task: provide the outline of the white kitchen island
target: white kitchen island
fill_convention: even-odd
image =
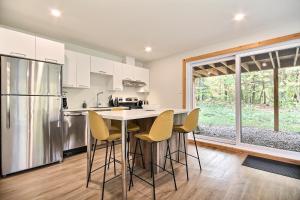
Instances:
[[[111,120],[117,120],[121,121],[122,133],[121,146],[122,144],[121,151],[121,159],[122,181],[122,185],[123,199],[127,199],[127,183],[128,185],[127,178],[127,159],[126,148],[127,141],[126,143],[127,133],[127,121],[130,120],[134,120],[150,118],[154,118],[164,111],[169,109],[165,108],[163,109],[150,110],[138,109],[133,110],[113,111],[107,111],[99,112],[99,113],[104,119]],[[91,134],[88,134],[88,137],[87,142],[88,140],[87,149],[87,178],[90,166],[90,158],[91,146],[90,141]],[[180,115],[184,115],[185,116],[188,112],[188,110],[184,109],[171,109],[175,111],[174,112],[175,117],[174,122],[176,122],[175,118]],[[161,154],[163,154],[163,151],[161,151],[160,150]],[[159,153],[159,151],[155,152]]]

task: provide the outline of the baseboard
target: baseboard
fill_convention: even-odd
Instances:
[[[248,147],[245,147],[236,145],[221,143],[199,139],[197,139],[197,145],[212,148],[228,151],[232,152],[243,153],[250,155],[251,155],[268,159],[275,160],[279,161],[293,164],[300,165],[300,156],[296,155],[297,153],[294,155],[290,156],[286,156],[282,154],[281,155],[275,152],[275,153],[260,150],[259,148],[257,149],[252,149]],[[189,143],[195,144],[194,143],[193,139],[188,139]]]

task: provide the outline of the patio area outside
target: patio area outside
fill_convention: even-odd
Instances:
[[[275,52],[271,52],[253,56],[245,57],[241,59],[242,74],[241,75],[241,142],[256,145],[286,150],[300,152],[300,65],[298,57],[299,48],[294,48]],[[199,130],[198,134],[206,136],[234,141],[236,140],[236,124],[235,101],[235,62],[232,60],[224,62],[209,64],[210,65],[196,67],[194,77],[194,100],[195,106],[201,109],[199,120]]]

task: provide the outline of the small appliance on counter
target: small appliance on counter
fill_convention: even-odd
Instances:
[[[65,92],[62,97],[62,103],[63,109],[68,109],[67,96],[66,98]]]

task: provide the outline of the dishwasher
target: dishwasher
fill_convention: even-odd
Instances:
[[[63,144],[64,156],[69,156],[78,153],[86,151],[87,141],[87,134],[88,130],[87,121],[87,114],[85,114],[81,112],[66,112],[64,113],[63,132]]]

